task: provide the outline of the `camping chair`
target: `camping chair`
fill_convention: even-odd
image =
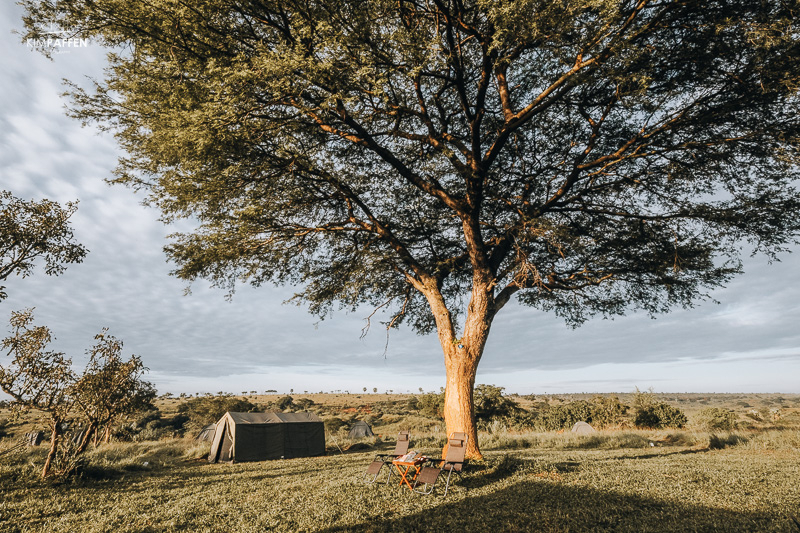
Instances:
[[[436,482],[443,471],[447,471],[445,491],[443,497],[445,497],[449,488],[449,484],[450,478],[453,472],[461,473],[465,460],[467,437],[466,433],[454,432],[448,440],[448,446],[446,455],[444,459],[430,459],[429,461],[434,465],[438,464],[438,466],[427,466],[423,467],[418,475],[414,485],[414,491],[425,494],[431,494],[435,487]]]
[[[408,451],[410,440],[408,431],[401,431],[398,435],[396,446],[393,452],[389,454],[376,454],[375,458],[368,468],[364,476],[367,481],[371,483],[375,482],[383,466],[389,464],[389,474],[386,481],[387,485],[392,475],[392,461],[401,456],[405,455]],[[370,475],[373,479],[368,479]]]

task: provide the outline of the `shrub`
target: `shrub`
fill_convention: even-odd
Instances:
[[[504,388],[491,385],[480,384],[475,387],[474,394],[475,418],[479,421],[487,422],[492,420],[510,417],[522,409],[511,399],[503,396],[503,392]]]
[[[418,399],[417,403],[420,414],[433,418],[443,419],[444,405],[444,393],[443,391],[439,393],[429,393],[421,395]]]
[[[736,421],[737,417],[735,413],[729,410],[721,408],[707,408],[699,412],[696,419],[698,425],[709,430],[733,430],[736,426]]]
[[[734,434],[729,434],[725,436],[716,435],[712,433],[709,437],[709,449],[722,449],[731,446],[736,446],[743,443],[747,443],[748,439],[742,436]]]
[[[324,420],[325,429],[327,433],[334,433],[347,424],[345,421],[340,418],[336,417],[332,417]]]
[[[581,400],[557,406],[552,406],[542,412],[540,416],[539,423],[540,427],[545,430],[557,430],[571,428],[577,421],[589,421],[591,418],[591,407],[588,401]]]
[[[258,406],[248,401],[228,395],[220,395],[218,396],[211,396],[191,398],[181,403],[177,406],[178,413],[188,416],[191,423],[195,428],[199,428],[209,424],[218,420],[228,411],[237,412],[250,412],[259,410]]]
[[[681,410],[666,403],[657,403],[638,410],[634,422],[637,427],[649,429],[674,428],[680,428],[684,427],[688,420],[686,416]]]
[[[613,426],[620,424],[624,419],[627,410],[627,406],[623,405],[615,394],[607,397],[601,396],[595,396],[590,403],[590,420],[585,420],[597,428]]]
[[[681,428],[685,426],[688,421],[687,417],[681,410],[666,403],[658,401],[652,391],[640,392],[637,387],[634,397],[634,405],[636,412],[634,423],[637,427],[649,429],[674,428]]]

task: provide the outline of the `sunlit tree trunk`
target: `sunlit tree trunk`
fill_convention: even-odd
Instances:
[[[56,455],[60,438],[60,422],[56,421],[53,421],[51,434],[50,447],[42,472],[41,477],[46,478],[49,474],[52,463]]]
[[[444,416],[448,437],[455,432],[465,432],[468,438],[466,457],[473,459],[482,459],[478,439],[476,422],[474,416],[474,403],[473,394],[477,370],[489,333],[494,311],[491,284],[479,279],[473,288],[462,337],[456,339],[449,312],[433,310],[436,317],[440,343],[444,353],[446,373]],[[443,456],[447,451],[447,444],[444,445]]]
[[[97,423],[92,421],[89,425],[76,451],[77,454],[81,454],[85,451],[93,437],[95,437],[94,441],[96,446],[96,440]]]

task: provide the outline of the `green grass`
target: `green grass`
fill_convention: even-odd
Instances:
[[[195,531],[322,531],[465,531],[470,532],[565,531],[800,531],[790,516],[800,517],[800,431],[775,430],[761,433],[720,433],[617,431],[582,437],[567,434],[512,434],[501,431],[480,435],[486,459],[457,478],[445,500],[439,487],[433,496],[416,495],[393,484],[365,484],[361,476],[376,450],[340,453],[336,447],[324,457],[237,464],[208,464],[201,458],[208,448],[186,440],[110,445],[90,452],[81,475],[63,483],[41,482],[35,478],[44,455],[41,449],[0,457],[0,531],[18,532]],[[413,440],[413,447],[434,456],[441,441],[432,433]],[[388,450],[392,444],[376,439],[365,442]],[[353,443],[339,439],[344,450]]]

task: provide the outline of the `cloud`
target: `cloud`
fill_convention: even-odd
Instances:
[[[113,139],[64,116],[62,77],[87,85],[86,76],[101,77],[105,51],[93,45],[47,59],[30,49],[9,31],[20,26],[21,7],[7,2],[0,7],[0,40],[5,52],[0,61],[6,75],[0,78],[0,175],[3,187],[24,198],[49,198],[61,202],[81,200],[73,222],[77,239],[91,250],[84,264],[72,265],[60,277],[50,277],[39,271],[25,280],[14,278],[6,283],[10,297],[0,305],[0,322],[5,323],[11,310],[35,306],[38,323],[49,325],[57,337],[56,346],[79,361],[102,326],[125,342],[125,352],[141,355],[159,389],[179,392],[281,388],[329,390],[378,386],[382,390],[437,390],[444,382],[443,356],[436,335],[418,337],[407,329],[391,332],[385,357],[386,334],[377,323],[365,339],[358,338],[370,308],[353,313],[339,312],[323,322],[294,306],[281,304],[294,293],[290,287],[239,288],[231,303],[201,280],[192,287],[192,296],[183,296],[185,283],[172,277],[162,249],[171,230],[158,222],[158,211],[140,206],[141,197],[126,189],[105,185],[120,155]],[[771,381],[788,391],[800,391],[800,386],[784,377],[795,368],[800,347],[800,256],[792,255],[771,266],[759,258],[746,260],[746,274],[711,295],[722,303],[703,302],[694,309],[676,311],[653,320],[641,315],[593,321],[574,331],[553,316],[512,303],[499,313],[480,365],[478,382],[493,382],[511,391],[556,390],[631,390],[633,386],[687,390],[708,383],[721,390],[750,386],[764,389]]]

